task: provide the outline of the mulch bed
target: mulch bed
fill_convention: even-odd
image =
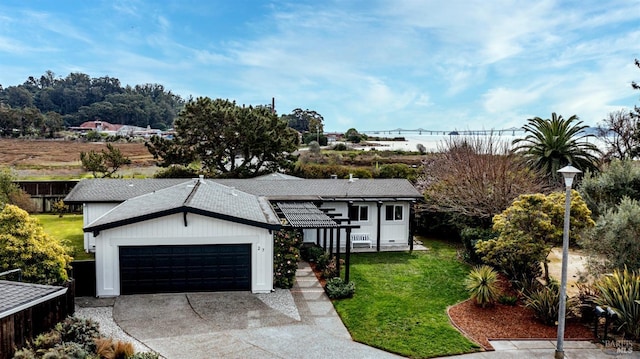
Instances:
[[[482,308],[472,300],[467,300],[448,308],[448,314],[453,325],[466,336],[479,344],[486,350],[494,350],[488,340],[503,339],[557,339],[557,326],[548,326],[541,323],[535,318],[532,310],[525,307],[520,301],[514,306],[505,305],[497,303],[491,307]],[[584,324],[573,319],[567,319],[565,326],[565,339],[582,340],[595,340],[593,330]],[[503,293],[511,295],[516,295],[505,278],[500,277],[500,286]]]
[[[488,339],[557,339],[557,327],[543,325],[536,320],[531,310],[521,305],[512,306],[496,304],[492,307],[483,308],[477,305],[471,300],[467,300],[449,308],[448,313],[453,324],[465,335],[482,346],[486,350],[493,350]],[[572,320],[567,320],[565,327],[565,339],[582,340],[595,340],[593,331],[583,324]]]

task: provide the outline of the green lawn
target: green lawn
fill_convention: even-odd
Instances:
[[[456,249],[448,244],[437,241],[426,241],[424,245],[431,249],[425,252],[389,252],[353,254],[351,258],[351,279],[356,285],[356,292],[353,298],[334,301],[334,305],[354,340],[408,357],[419,358],[450,355],[477,351],[478,347],[463,336],[450,324],[446,311],[447,307],[468,298],[463,282],[469,270],[467,266],[456,259]]]
[[[37,214],[33,216],[39,219],[46,233],[57,239],[61,240],[66,245],[72,248],[73,252],[72,255],[75,260],[93,259],[93,255],[84,252],[84,238],[82,229],[83,225],[83,216],[76,214],[66,214],[63,218],[59,218],[57,215],[51,214]]]

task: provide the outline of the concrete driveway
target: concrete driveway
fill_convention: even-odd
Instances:
[[[302,263],[297,275],[297,285],[290,291],[256,295],[246,292],[161,294],[121,296],[116,299],[113,309],[113,318],[124,331],[167,359],[180,358],[318,358],[326,357],[337,358],[400,358],[395,355],[352,341],[348,332],[339,318],[308,265]]]

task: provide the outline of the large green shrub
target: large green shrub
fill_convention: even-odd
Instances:
[[[498,274],[492,267],[485,265],[475,267],[471,270],[465,281],[465,285],[471,297],[476,303],[484,308],[488,305],[493,305],[499,298],[501,294],[501,291],[498,285]]]
[[[4,271],[18,268],[22,270],[22,279],[27,282],[45,284],[61,284],[68,279],[67,269],[71,260],[66,248],[57,240],[46,234],[37,219],[29,216],[27,212],[13,205],[6,204],[0,213],[0,270]]]
[[[637,271],[631,271],[625,268],[624,270],[620,270],[616,269],[612,274],[604,275],[596,281],[595,286],[599,292],[596,303],[600,305],[609,307],[617,313],[618,317],[615,323],[618,329],[623,331],[628,337],[635,340],[640,339],[640,273]]]
[[[361,167],[355,167],[332,164],[299,163],[294,168],[292,174],[299,177],[314,179],[327,179],[334,175],[341,179],[345,179],[350,177],[350,175],[357,178],[373,178],[373,174],[371,168]]]
[[[622,161],[618,160],[614,160],[600,172],[596,173],[587,172],[582,180],[578,189],[595,217],[604,213],[609,209],[615,208],[622,199],[624,197],[640,200],[640,167],[634,161],[628,160]]]
[[[295,276],[300,256],[300,247],[302,243],[302,236],[300,232],[296,230],[283,229],[274,234],[274,286],[287,289],[294,286]]]
[[[640,270],[640,226],[640,203],[636,200],[625,197],[614,209],[606,209],[596,222],[596,226],[586,235],[580,243],[590,254],[588,262],[592,273],[602,273],[609,272],[615,269],[622,269],[626,267],[631,270]]]
[[[406,164],[400,163],[394,163],[390,164],[385,164],[381,165],[379,169],[376,177],[381,178],[401,178],[408,179],[412,181],[417,177],[417,169],[413,168]]]

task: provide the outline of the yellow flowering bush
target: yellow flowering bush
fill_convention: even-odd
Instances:
[[[15,269],[22,269],[22,277],[25,282],[44,284],[61,284],[68,279],[67,269],[71,260],[65,247],[58,241],[45,233],[38,220],[32,217],[25,211],[14,205],[6,204],[0,213],[0,271]]]
[[[520,195],[514,200],[511,206],[493,218],[493,230],[499,234],[496,239],[478,242],[475,247],[484,262],[502,269],[513,279],[539,275],[540,263],[545,261],[552,247],[562,243],[564,222],[565,192],[555,192],[547,195],[539,193],[535,194]],[[578,192],[573,189],[571,198],[570,235],[570,242],[575,243],[580,240],[583,229],[592,227],[596,224],[591,217],[591,212]]]

